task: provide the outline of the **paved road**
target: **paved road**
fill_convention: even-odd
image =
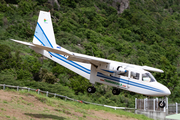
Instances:
[[[166,118],[171,119],[176,119],[180,120],[180,114],[176,114],[172,115],[166,116]]]

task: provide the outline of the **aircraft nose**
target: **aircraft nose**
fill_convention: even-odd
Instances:
[[[164,92],[165,96],[168,96],[172,93],[170,91],[166,86],[164,91],[165,93]]]
[[[160,96],[169,96],[171,93],[169,89],[164,85],[160,83],[157,82],[157,86],[155,87],[159,87],[158,88],[162,90],[160,91],[162,91]]]

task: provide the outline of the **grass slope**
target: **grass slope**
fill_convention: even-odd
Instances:
[[[10,90],[5,90],[7,91],[0,90],[0,118],[6,120],[39,120],[43,119],[60,120],[69,120],[73,119],[78,120],[85,120],[83,119],[92,120],[103,120],[107,119],[126,120],[135,120],[139,119],[142,120],[146,119],[147,120],[151,120],[143,115],[138,115],[120,110],[114,110],[112,109],[99,106],[89,105],[84,104],[70,101],[66,101],[56,98],[48,98],[43,95],[39,95],[34,92],[20,91],[18,92]]]

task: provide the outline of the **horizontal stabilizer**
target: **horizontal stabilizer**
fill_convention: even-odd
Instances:
[[[51,47],[46,47],[41,45],[33,44],[35,46],[41,49],[45,50],[59,54],[65,55],[69,56],[73,54],[72,53],[67,51],[63,51],[59,49],[49,48]]]
[[[22,41],[11,39],[9,39],[18,43],[20,43],[26,45],[35,47],[45,50],[59,54],[65,55],[69,56],[73,54],[72,53],[67,51],[61,51],[61,50],[48,47],[46,47],[44,46],[31,43]]]
[[[30,46],[35,46],[31,43],[22,41],[11,39],[9,39],[15,42],[19,43]]]

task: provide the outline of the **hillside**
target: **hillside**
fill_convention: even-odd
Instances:
[[[30,92],[30,93],[25,92],[21,91],[19,94],[18,92],[6,91],[0,90],[0,118],[4,120],[10,120],[8,119],[15,120],[39,120],[43,119],[60,120],[85,120],[83,119],[90,120],[105,120],[103,119],[109,120],[113,120],[111,119],[118,120],[126,120],[149,119],[142,115],[134,115],[134,114],[122,111],[116,112],[118,111],[112,110],[103,110],[103,108],[98,108],[98,107],[95,109],[89,108],[93,106],[89,106],[85,104],[70,102],[65,102],[64,100],[48,98],[44,96],[35,94]]]
[[[89,81],[84,78],[36,53],[26,46],[16,44],[9,40],[10,38],[32,42],[35,28],[37,23],[38,15],[40,10],[48,11],[50,10],[52,18],[55,35],[57,43],[67,49],[72,51],[89,55],[108,59],[140,65],[146,65],[164,70],[164,73],[153,73],[157,81],[167,86],[171,91],[170,102],[180,102],[179,88],[180,84],[180,36],[179,32],[180,28],[180,0],[156,0],[152,1],[146,0],[141,1],[137,0],[87,0],[57,0],[57,2],[52,2],[55,0],[16,0],[12,1],[8,0],[0,0],[0,82],[2,84],[13,84],[21,86],[26,86],[33,87],[52,92],[66,93],[79,99],[117,106],[134,107],[134,98],[142,98],[144,96],[122,90],[120,96],[113,96],[111,92],[112,87],[104,85],[96,84],[97,92],[94,94],[86,94],[86,88],[90,85]]]

